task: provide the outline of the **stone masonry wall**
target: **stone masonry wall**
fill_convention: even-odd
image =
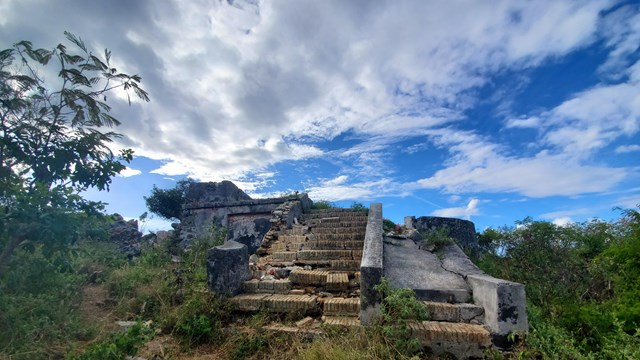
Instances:
[[[257,250],[263,238],[269,229],[272,212],[285,203],[299,200],[309,206],[311,202],[306,194],[299,194],[279,198],[253,199],[231,182],[223,181],[219,183],[194,183],[187,190],[182,219],[179,226],[181,243],[182,247],[188,247],[193,240],[200,237],[208,236],[213,228],[228,228],[227,240],[233,240],[246,245],[250,254]]]

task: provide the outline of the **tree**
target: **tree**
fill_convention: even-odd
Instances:
[[[74,52],[61,43],[51,50],[41,48],[35,49],[30,41],[21,41],[0,52],[0,205],[3,211],[0,215],[0,271],[9,261],[14,250],[20,246],[30,249],[39,243],[49,251],[58,250],[60,245],[77,238],[73,219],[80,218],[79,213],[97,215],[101,209],[101,204],[87,201],[77,194],[91,187],[108,190],[112,177],[121,172],[132,159],[132,150],[126,149],[115,155],[107,145],[121,135],[110,130],[121,123],[110,114],[111,107],[107,103],[107,94],[122,90],[131,104],[130,93],[145,101],[149,101],[148,93],[139,86],[141,77],[118,72],[110,63],[111,52],[105,49],[103,58],[90,52],[81,38],[65,31],[66,40],[73,46]],[[56,66],[57,78],[49,78],[52,65]]]
[[[186,192],[193,181],[192,179],[186,179],[178,182],[175,188],[171,189],[160,189],[155,185],[154,185],[150,196],[144,197],[148,210],[168,220],[179,220],[182,215],[182,208],[185,202],[185,198]]]

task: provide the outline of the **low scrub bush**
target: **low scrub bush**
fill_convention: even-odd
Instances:
[[[107,339],[94,343],[81,353],[76,355],[72,354],[67,357],[70,360],[121,360],[136,354],[138,350],[142,345],[153,337],[153,331],[139,322],[127,331],[112,334]]]

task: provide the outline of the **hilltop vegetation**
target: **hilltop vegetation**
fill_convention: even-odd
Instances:
[[[346,332],[334,329],[311,342],[297,336],[273,334],[260,328],[272,320],[295,322],[295,317],[276,318],[272,315],[259,313],[251,317],[236,316],[226,301],[206,291],[205,257],[206,249],[221,242],[221,231],[216,231],[210,237],[199,240],[190,253],[177,252],[170,242],[146,248],[141,257],[130,261],[103,237],[80,241],[71,247],[67,262],[63,263],[49,257],[39,248],[32,252],[18,249],[14,260],[0,282],[0,334],[0,355],[14,359],[47,359],[65,357],[76,359],[118,359],[135,354],[150,356],[161,348],[167,359],[178,359],[189,354],[216,354],[220,359],[269,358],[330,359],[408,358],[417,351],[407,341],[406,334],[383,328]],[[640,214],[634,210],[627,210],[619,220],[611,222],[595,221],[562,227],[526,219],[511,227],[487,230],[479,237],[482,250],[475,261],[492,275],[525,283],[529,302],[530,333],[513,354],[486,354],[491,358],[558,359],[632,359],[640,357],[639,317],[640,251]],[[124,333],[117,330],[115,320],[131,320],[140,322]]]

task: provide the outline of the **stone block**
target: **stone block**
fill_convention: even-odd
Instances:
[[[222,245],[214,247],[208,251],[207,259],[208,286],[210,291],[220,294],[228,294],[235,295],[241,292],[245,281],[251,279],[251,273],[249,267],[249,259],[247,246],[233,241],[229,241]]]
[[[528,329],[528,322],[526,310],[526,297],[524,285],[505,280],[497,279],[487,275],[481,274],[468,275],[467,280],[473,291],[474,302],[484,308],[485,314],[485,324],[490,328],[491,332],[494,336],[505,338],[512,332],[526,332]]]

